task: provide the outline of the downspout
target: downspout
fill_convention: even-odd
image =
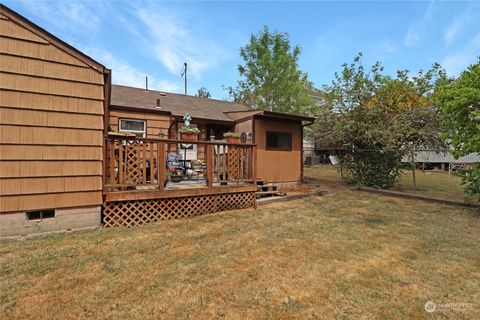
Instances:
[[[301,170],[301,181],[303,184],[304,180],[304,152],[303,145],[304,129],[307,125],[308,126],[312,125],[315,121],[316,120],[311,121],[311,122],[304,124],[301,125],[301,150],[300,154]]]

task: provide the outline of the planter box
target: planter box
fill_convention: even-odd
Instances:
[[[198,136],[196,134],[194,135],[182,133],[180,133],[180,139],[186,141],[197,141]]]
[[[240,138],[238,137],[227,137],[225,138],[227,142],[228,143],[240,143]]]

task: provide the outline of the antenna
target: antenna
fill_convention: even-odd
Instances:
[[[184,83],[185,89],[185,95],[187,95],[187,64],[185,61],[184,66],[182,70],[181,76],[185,76],[184,77],[185,85]]]

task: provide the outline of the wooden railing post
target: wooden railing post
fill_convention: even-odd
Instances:
[[[256,161],[257,157],[257,146],[255,145],[251,147],[252,149],[252,176],[253,184],[257,185],[256,184],[257,180],[257,165]]]
[[[116,183],[115,170],[115,147],[116,145],[115,140],[112,140],[106,139],[106,148],[108,149],[108,153],[109,157],[108,162],[109,169],[108,171],[109,175],[109,179],[106,179],[106,184],[110,183]]]
[[[165,177],[166,170],[165,151],[165,142],[158,142],[157,149],[157,173],[158,187],[160,191],[164,191]],[[152,165],[152,169],[153,171],[153,167]]]
[[[123,142],[124,141],[120,140],[119,147],[119,152],[118,171],[118,183],[120,184],[124,184],[124,172],[126,165],[124,162],[124,147]]]
[[[208,144],[207,147],[207,152],[206,156],[207,164],[207,170],[206,168],[207,174],[207,187],[212,187],[213,185],[213,177],[214,173],[213,160],[214,155],[213,148],[213,144]]]

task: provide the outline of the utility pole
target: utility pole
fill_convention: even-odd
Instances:
[[[184,64],[184,68],[182,70],[181,76],[184,76],[184,81],[185,91],[185,95],[187,95],[187,64],[186,61]]]

